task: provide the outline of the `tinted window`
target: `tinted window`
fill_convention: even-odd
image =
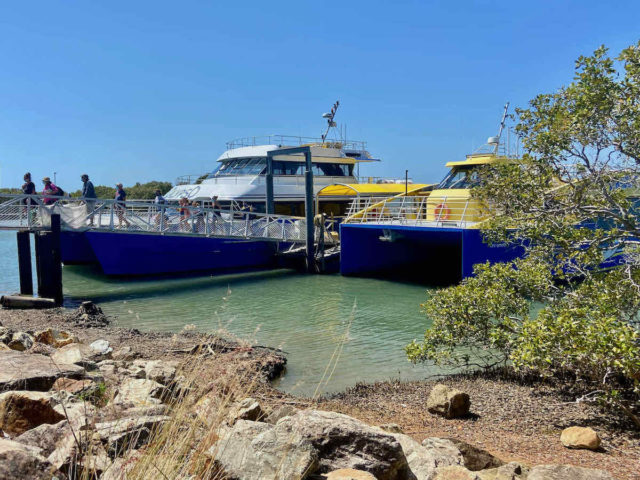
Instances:
[[[437,189],[467,189],[478,185],[479,181],[479,174],[478,169],[470,166],[468,167],[458,167],[453,169],[438,186]]]

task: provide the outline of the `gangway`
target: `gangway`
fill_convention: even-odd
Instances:
[[[50,228],[51,214],[60,214],[62,231],[106,231],[122,233],[142,233],[154,235],[218,236],[290,242],[305,242],[306,218],[253,212],[245,209],[236,209],[232,203],[229,209],[214,208],[203,204],[194,205],[158,204],[148,201],[134,201],[118,202],[114,200],[54,197],[54,202],[47,204],[53,198],[40,195],[1,194],[0,199],[0,230],[42,231]]]

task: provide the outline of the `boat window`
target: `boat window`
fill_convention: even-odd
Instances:
[[[465,167],[455,167],[442,181],[435,189],[465,189],[472,188],[478,185],[479,181],[479,170],[470,166]]]
[[[212,178],[217,176],[236,175],[257,175],[263,173],[266,168],[266,158],[239,158],[221,162],[217,169],[212,172],[207,178]]]

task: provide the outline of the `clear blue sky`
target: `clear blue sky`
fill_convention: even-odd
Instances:
[[[593,1],[454,1],[230,2],[202,1],[29,1],[0,3],[0,187],[19,186],[26,169],[38,178],[58,172],[58,182],[67,192],[80,187],[79,175],[86,171],[97,184],[175,179],[177,175],[211,170],[227,139],[275,132],[319,136],[324,126],[321,116],[337,98],[342,102],[337,121],[347,124],[349,136],[368,141],[371,152],[384,160],[362,173],[401,176],[407,167],[414,180],[435,181],[445,173],[444,162],[460,158],[495,132],[504,102],[521,107],[537,93],[553,91],[571,79],[575,59],[604,43],[615,52],[640,39],[640,3],[632,1],[599,2]]]

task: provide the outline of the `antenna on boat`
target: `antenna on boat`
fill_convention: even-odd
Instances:
[[[334,117],[336,113],[339,106],[339,101],[336,101],[332,108],[330,112],[323,114],[322,117],[327,119],[327,128],[325,132],[322,136],[322,143],[323,145],[329,132],[331,128],[337,126],[336,122],[334,121]]]
[[[497,155],[500,143],[500,139],[506,122],[507,114],[508,109],[510,104],[511,103],[507,102],[504,108],[502,119],[500,124],[499,131],[497,136],[488,138],[487,143],[488,144],[493,146],[493,153]]]

